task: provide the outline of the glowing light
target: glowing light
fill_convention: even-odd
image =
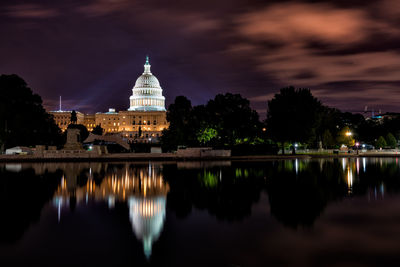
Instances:
[[[366,172],[366,158],[363,158],[363,172]]]
[[[357,174],[359,174],[360,165],[359,158],[356,159],[356,164]]]
[[[351,171],[349,167],[347,170],[347,180],[348,190],[348,194],[351,194],[352,192],[353,176],[352,172]]]

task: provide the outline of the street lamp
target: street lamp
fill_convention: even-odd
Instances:
[[[350,131],[346,131],[345,134],[346,137],[351,138],[352,134],[352,132]],[[350,150],[348,150],[348,153],[350,153]]]

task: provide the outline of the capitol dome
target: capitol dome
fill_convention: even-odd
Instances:
[[[159,88],[161,89],[158,79],[153,75],[150,73],[143,73],[136,81],[134,88]]]
[[[130,98],[130,108],[127,110],[136,111],[165,111],[165,98],[162,94],[162,89],[158,80],[151,72],[150,69],[151,66],[149,62],[149,58],[146,56],[146,61],[144,67],[144,71],[142,75],[136,80],[135,85],[132,90],[132,95]]]

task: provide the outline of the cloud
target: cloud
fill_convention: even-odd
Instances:
[[[357,42],[362,40],[366,37],[365,26],[365,20],[363,11],[352,9],[339,9],[327,4],[284,3],[271,6],[265,9],[248,13],[240,16],[237,20],[239,26],[238,30],[242,35],[252,39],[277,40],[289,43],[294,42],[302,42],[305,40],[315,40],[337,44],[345,44]]]
[[[89,17],[105,16],[114,14],[118,14],[123,21],[129,25],[133,25],[136,27],[140,27],[144,30],[147,28],[156,26],[158,28],[153,31],[158,31],[163,28],[170,28],[179,33],[189,34],[203,32],[211,30],[219,29],[220,23],[218,19],[207,16],[207,14],[195,11],[189,12],[176,9],[170,9],[167,5],[166,7],[160,6],[155,7],[149,3],[137,1],[119,0],[96,0],[88,4],[82,5],[75,8],[76,12]]]
[[[344,82],[338,82],[320,85],[313,90],[314,95],[326,102],[334,103],[337,108],[348,110],[356,110],[360,111],[365,106],[373,107],[377,108],[384,103],[385,107],[392,109],[396,109],[400,100],[400,90],[399,92],[400,81],[389,81],[385,82],[379,81],[346,81]]]
[[[137,1],[119,0],[94,0],[96,1],[92,1],[88,4],[85,4],[77,7],[76,10],[78,12],[85,15],[94,17],[107,15],[113,13],[123,11],[131,10],[136,8],[137,6]]]
[[[312,88],[313,95],[319,98],[323,103],[327,104],[334,103],[333,106],[342,110],[357,112],[361,112],[365,106],[367,106],[377,111],[382,108],[382,103],[384,103],[386,108],[394,110],[396,109],[400,100],[400,90],[399,92],[400,81],[392,82],[370,81],[369,82],[363,81],[345,81],[341,82],[337,82],[319,85]],[[248,98],[254,103],[260,103],[266,106],[267,101],[272,99],[275,93],[267,93],[259,96]],[[264,109],[262,113],[267,111]]]
[[[282,81],[299,86],[308,86],[337,81],[355,80],[374,81],[390,81],[399,79],[400,69],[400,54],[393,51],[381,52],[363,53],[347,55],[336,55],[332,56],[315,54],[312,50],[297,46],[290,46],[275,51],[273,54],[267,54],[260,57],[261,62],[258,67],[261,71],[265,71],[270,74],[272,73]],[[305,71],[314,74],[308,76],[302,75]]]
[[[255,102],[263,102],[267,103],[267,101],[272,99],[275,94],[276,93],[267,93],[269,94],[262,95],[251,97],[249,99],[250,101]]]
[[[381,0],[377,2],[372,11],[374,12],[378,11],[380,16],[387,20],[388,18],[391,20],[399,21],[400,11],[400,2],[397,0]]]
[[[195,33],[202,32],[219,29],[220,27],[220,22],[216,19],[208,18],[203,16],[199,14],[193,14],[195,15],[180,16],[177,22],[182,25],[184,25],[183,27],[185,32],[190,33]],[[185,21],[187,21],[190,23],[185,23]]]
[[[50,8],[39,6],[41,5],[29,4],[22,4],[20,5],[16,5],[10,6],[6,8],[6,14],[10,17],[19,18],[38,19],[42,19],[54,17],[58,15],[60,13],[55,9]]]
[[[391,105],[400,100],[400,96],[394,88],[398,88],[398,84],[388,89],[384,83],[400,80],[400,53],[395,49],[385,49],[383,44],[378,50],[376,46],[369,46],[381,40],[373,37],[378,35],[388,40],[400,40],[400,32],[393,24],[378,17],[370,16],[368,9],[341,8],[331,4],[290,2],[272,5],[263,9],[252,11],[239,15],[236,19],[236,31],[242,38],[240,43],[231,46],[226,51],[245,54],[253,56],[256,70],[276,79],[282,86],[293,85],[297,87],[312,87],[315,94],[328,101],[337,102],[357,101],[369,104],[381,102]],[[330,83],[339,82],[345,83],[348,81],[362,81],[366,93],[352,92],[351,88],[343,90],[337,83],[335,88],[323,86]],[[273,94],[269,92],[250,98],[255,102],[263,102],[272,98]],[[386,10],[390,1],[386,1]],[[388,92],[389,96],[385,96],[384,92]]]

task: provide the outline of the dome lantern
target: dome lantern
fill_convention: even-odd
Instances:
[[[152,75],[151,74],[150,68],[151,66],[149,62],[149,58],[150,57],[146,56],[146,61],[144,66],[144,70],[143,74],[148,74]]]

